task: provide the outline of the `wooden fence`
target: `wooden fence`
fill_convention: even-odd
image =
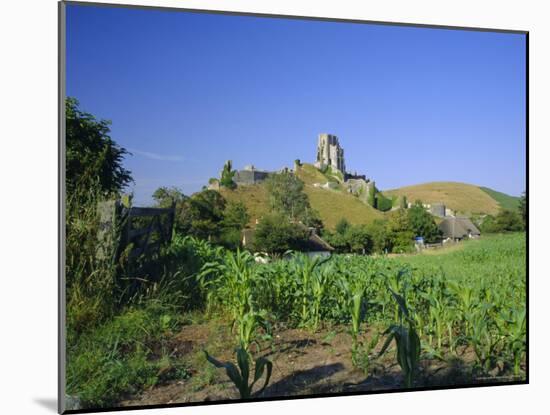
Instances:
[[[129,260],[143,257],[147,260],[152,258],[159,253],[161,246],[170,242],[175,218],[175,207],[165,208],[126,207],[119,201],[107,201],[99,204],[98,209],[100,220],[100,228],[98,237],[100,241],[98,253],[99,258],[104,258],[108,255],[113,255],[116,262],[124,252]]]

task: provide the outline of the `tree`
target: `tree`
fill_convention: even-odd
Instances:
[[[365,226],[363,225],[356,225],[348,229],[345,235],[346,242],[350,252],[366,254],[370,252],[372,248],[372,241],[370,236]]]
[[[399,201],[399,207],[403,209],[407,209],[408,208],[408,204],[407,199],[405,195],[402,195]]]
[[[324,228],[324,225],[318,211],[310,207],[308,207],[301,216],[300,219],[305,226],[314,228],[320,234]]]
[[[520,199],[518,208],[519,214],[520,214],[523,221],[524,227],[525,230],[527,226],[527,213],[528,215],[527,208],[527,198],[526,193],[524,190]]]
[[[399,253],[409,252],[412,251],[413,245],[414,232],[410,228],[407,212],[403,208],[390,213],[388,223],[388,245],[392,252]]]
[[[377,192],[375,198],[376,196],[376,208],[381,211],[385,212],[391,210],[393,204],[391,199],[385,197],[382,193],[378,192]]]
[[[226,202],[222,195],[218,192],[213,190],[205,190],[191,196],[185,203],[185,209],[183,209],[181,221],[185,232],[203,239],[214,240],[220,235],[222,228],[221,224],[224,218],[224,213]]]
[[[501,232],[515,232],[520,231],[524,229],[524,224],[520,215],[518,212],[512,210],[502,209],[495,218],[496,229]]]
[[[436,242],[441,237],[441,233],[432,215],[425,210],[420,201],[417,201],[407,212],[409,227],[413,232],[415,236],[423,237],[426,242],[431,243]]]
[[[372,243],[372,251],[379,253],[385,253],[389,247],[388,222],[385,220],[377,219],[367,226],[367,231],[370,236]]]
[[[233,161],[229,160],[224,164],[221,174],[220,181],[220,185],[227,188],[232,189],[236,188],[236,184],[233,180],[234,174],[235,176],[235,172],[236,171],[232,170],[232,162]]]
[[[290,223],[286,217],[279,213],[274,213],[263,216],[256,228],[253,246],[254,250],[271,254],[281,254],[288,250],[298,250],[305,242],[308,238],[308,230],[298,226],[296,224]]]
[[[307,195],[304,192],[304,183],[294,174],[285,171],[280,173],[270,175],[265,182],[266,188],[268,192],[270,206],[273,211],[292,220],[300,220],[306,213],[307,209],[311,209]]]
[[[222,223],[225,228],[232,228],[236,229],[241,230],[245,227],[250,220],[250,216],[249,215],[246,207],[243,203],[239,201],[240,202],[231,202],[226,205],[224,212],[224,217]]]
[[[164,208],[168,208],[175,204],[177,205],[184,201],[187,197],[176,187],[166,188],[168,187],[160,187],[153,193],[152,197],[156,202],[158,207]]]
[[[91,114],[79,110],[79,102],[74,98],[68,97],[65,104],[66,116],[66,186],[68,195],[73,194],[77,188],[96,189],[104,194],[117,194],[133,181],[130,171],[123,167],[123,162],[125,155],[130,154],[127,150],[117,144],[110,136],[110,122],[105,120],[98,120]]]
[[[341,235],[345,235],[349,229],[350,229],[351,225],[346,218],[343,218],[339,220],[339,221],[336,225],[335,229],[337,233]]]
[[[488,215],[484,218],[479,231],[485,233],[516,232],[524,229],[524,224],[519,213],[515,211],[503,209],[495,216]]]

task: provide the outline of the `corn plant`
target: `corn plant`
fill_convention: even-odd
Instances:
[[[293,270],[298,279],[298,286],[295,294],[300,297],[301,303],[300,324],[307,327],[311,322],[315,320],[315,306],[312,293],[312,281],[315,277],[314,275],[316,268],[320,267],[325,262],[331,258],[314,257],[313,259],[306,255],[300,254],[302,255],[295,255],[293,259]]]
[[[413,387],[414,377],[420,357],[421,345],[420,340],[415,327],[414,320],[411,316],[406,304],[404,297],[396,293],[390,288],[388,288],[397,304],[399,309],[399,323],[390,325],[384,334],[388,336],[378,356],[382,355],[388,348],[392,340],[395,340],[396,346],[396,359],[404,374],[406,387]]]
[[[503,313],[497,323],[500,333],[506,340],[506,350],[513,362],[513,372],[514,376],[518,376],[520,373],[520,366],[526,350],[526,311],[524,307],[520,309],[512,309],[506,314]]]
[[[247,351],[240,347],[236,350],[237,358],[237,366],[231,362],[222,362],[212,357],[204,350],[207,360],[217,368],[221,368],[225,369],[227,375],[239,392],[241,399],[249,399],[252,395],[253,388],[257,381],[266,373],[264,384],[255,394],[259,395],[264,391],[268,384],[272,373],[272,362],[265,358],[261,357],[255,360],[255,366],[253,378],[251,384],[249,382],[251,367],[250,368],[251,358]]]
[[[269,336],[271,332],[269,322],[267,318],[267,313],[264,311],[259,312],[249,311],[242,316],[237,317],[233,323],[233,327],[237,332],[237,340],[240,348],[241,348],[248,352],[251,344],[255,343],[259,351],[260,346],[256,338],[257,328],[263,328]]]

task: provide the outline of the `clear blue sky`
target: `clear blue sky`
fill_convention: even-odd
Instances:
[[[336,133],[345,151],[347,170],[363,173],[375,180],[380,190],[431,181],[459,181],[485,186],[517,196],[525,189],[526,174],[525,129],[525,35],[406,27],[203,14],[181,12],[68,5],[67,12],[67,95],[77,97],[83,110],[112,121],[112,138],[134,154],[124,162],[135,178],[134,190],[137,203],[150,203],[150,195],[158,186],[177,186],[187,194],[197,191],[213,176],[217,176],[225,160],[231,159],[237,169],[247,164],[270,170],[293,165],[293,159],[314,162],[318,132]]]

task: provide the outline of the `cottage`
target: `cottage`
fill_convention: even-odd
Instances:
[[[446,217],[439,225],[439,229],[441,230],[444,240],[460,240],[466,238],[476,238],[480,236],[480,232],[476,226],[471,222],[471,220],[465,217]]]

